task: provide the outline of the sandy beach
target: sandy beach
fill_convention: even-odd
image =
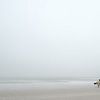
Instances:
[[[20,85],[16,84],[15,86],[10,84],[10,85],[7,86],[7,84],[3,85],[1,85],[2,88],[2,86],[4,87],[5,85],[5,89],[1,88],[0,93],[0,100],[100,100],[100,88],[97,88],[97,87],[93,85],[88,83],[89,84],[82,84],[78,83],[80,84],[75,83],[71,84],[70,83],[66,84],[61,84],[57,86],[54,85],[50,86],[51,85],[45,86],[46,85],[42,86],[33,86],[33,84],[24,85],[22,84]]]

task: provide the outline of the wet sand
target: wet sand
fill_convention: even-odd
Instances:
[[[0,89],[0,100],[100,100],[100,88],[95,87],[97,86],[90,85],[92,86],[85,85],[81,85],[79,86],[75,84],[76,85],[71,86],[65,85],[66,86],[56,87],[32,87],[25,89],[26,88],[22,89],[24,88],[20,89],[15,89],[13,88],[14,89],[3,90],[1,91]]]

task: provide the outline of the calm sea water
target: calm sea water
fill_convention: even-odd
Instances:
[[[76,81],[94,81],[98,79],[99,78],[74,78],[70,77],[72,78],[32,78],[34,79],[30,78],[2,78],[0,79],[0,83],[28,83],[41,82],[63,82]]]
[[[94,78],[42,78],[38,79],[40,78],[34,79],[28,79],[30,78],[24,79],[20,79],[16,78],[18,79],[1,79],[0,82],[0,91],[5,90],[12,90],[16,89],[14,90],[21,89],[25,89],[40,88],[53,88],[57,87],[56,88],[62,87],[66,88],[64,87],[73,87],[71,86],[75,87],[75,85],[81,86],[84,85],[92,86],[94,81],[98,79]]]
[[[76,78],[71,77],[67,78],[2,78],[0,79],[0,83],[34,83],[43,82],[41,83],[46,82],[66,82],[79,81],[77,82],[82,81],[94,81],[98,79],[99,78]]]

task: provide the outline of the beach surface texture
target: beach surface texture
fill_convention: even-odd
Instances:
[[[97,88],[99,87],[93,85],[93,82],[77,82],[73,81],[75,82],[46,82],[46,83],[44,82],[40,83],[42,82],[24,83],[8,83],[10,84],[6,83],[6,84],[4,83],[0,84],[0,100],[100,100],[100,88]]]

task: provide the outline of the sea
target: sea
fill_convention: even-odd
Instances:
[[[73,87],[74,88],[78,86],[78,87],[82,86],[86,86],[86,84],[89,88],[89,86],[93,86],[93,83],[99,78],[74,78],[70,77],[72,78],[9,78],[11,79],[7,78],[6,79],[4,78],[0,79],[0,91],[11,90],[20,90],[21,88],[21,90],[25,89],[23,90],[30,89],[36,89],[34,88],[39,89],[40,89],[47,88],[45,89],[49,88],[47,89],[58,88],[67,88],[65,87],[70,88],[71,86],[71,88]]]

